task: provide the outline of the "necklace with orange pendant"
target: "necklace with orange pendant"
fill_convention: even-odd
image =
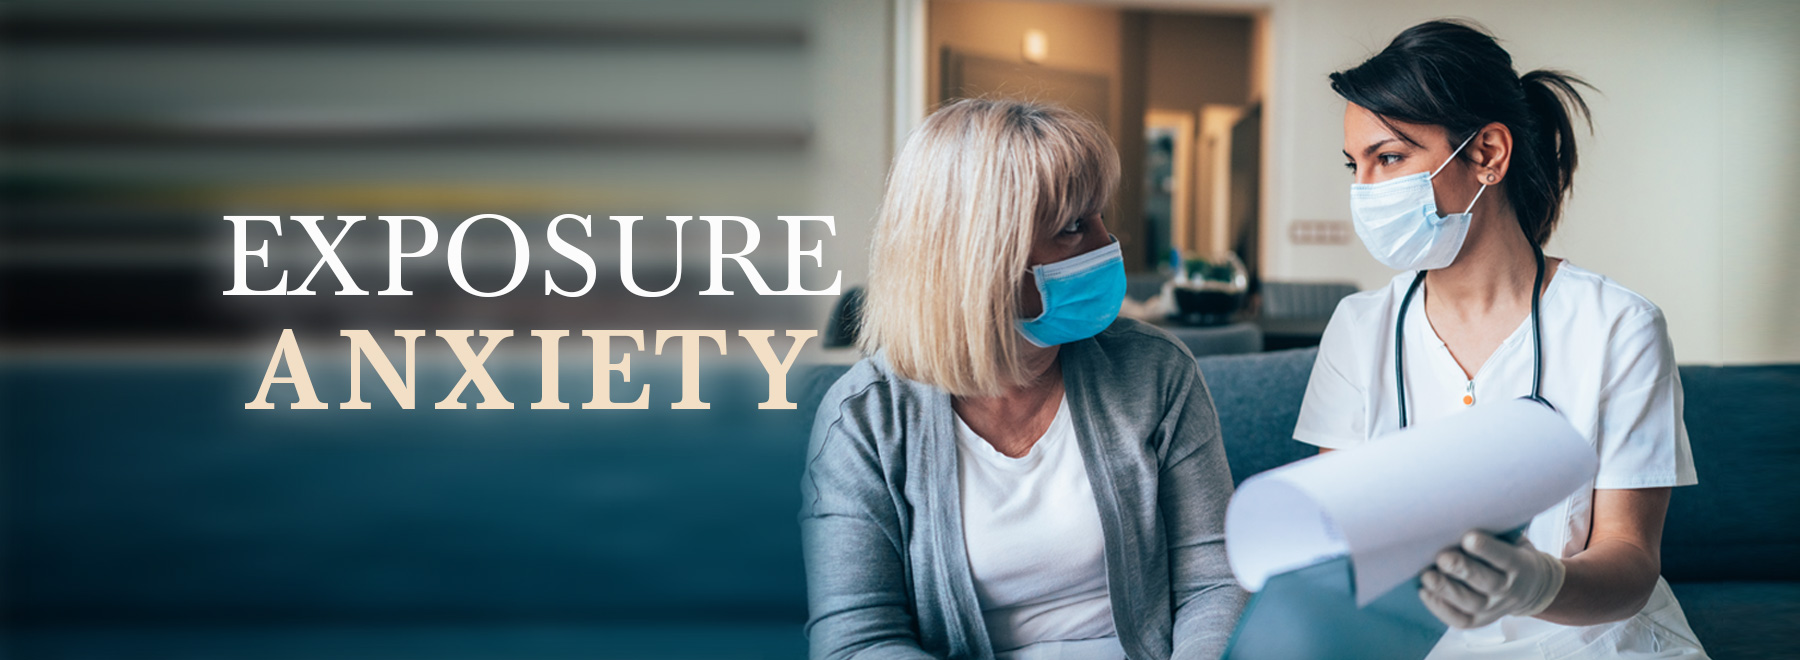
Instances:
[[[1461,399],[1462,403],[1465,407],[1472,406],[1475,400],[1473,392],[1473,380],[1469,379],[1466,383],[1465,393],[1463,394]]]

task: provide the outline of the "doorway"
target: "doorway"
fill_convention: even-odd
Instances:
[[[1266,15],[1249,10],[1211,11],[1011,0],[919,0],[899,3],[899,49],[898,78],[896,127],[901,135],[929,110],[961,97],[1002,97],[1054,102],[1083,113],[1106,128],[1120,151],[1122,181],[1107,224],[1120,238],[1135,290],[1156,285],[1187,259],[1240,259],[1255,283],[1260,253],[1261,152],[1264,144],[1262,114]]]

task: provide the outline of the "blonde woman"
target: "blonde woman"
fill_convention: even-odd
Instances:
[[[1042,104],[966,99],[935,112],[911,135],[893,167],[873,242],[868,299],[860,340],[865,357],[825,395],[811,437],[803,484],[802,527],[811,611],[806,629],[814,658],[1214,658],[1220,656],[1245,600],[1229,573],[1223,546],[1223,516],[1232,485],[1210,396],[1187,349],[1158,329],[1117,316],[1125,285],[1119,247],[1100,217],[1119,181],[1118,156],[1100,128],[1070,111]]]

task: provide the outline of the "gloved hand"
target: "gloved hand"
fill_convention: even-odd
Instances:
[[[1470,531],[1462,538],[1460,546],[1439,552],[1433,565],[1421,574],[1421,599],[1427,608],[1447,625],[1457,628],[1472,628],[1484,626],[1504,616],[1534,616],[1549,606],[1560,590],[1565,576],[1565,568],[1560,559],[1538,550],[1523,536],[1515,545],[1480,531]]]

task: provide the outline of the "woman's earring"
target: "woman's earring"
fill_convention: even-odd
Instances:
[[[1488,173],[1484,175],[1484,183],[1491,185],[1495,182],[1496,176],[1492,173]]]

